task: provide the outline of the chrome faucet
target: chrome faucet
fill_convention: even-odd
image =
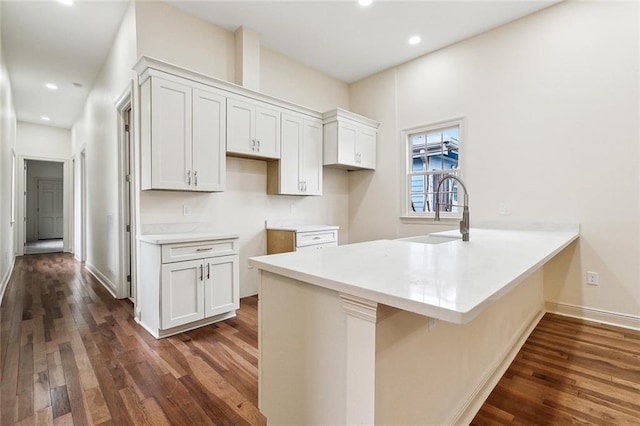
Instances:
[[[468,193],[465,184],[459,178],[454,175],[449,174],[444,176],[437,186],[436,195],[435,211],[435,215],[434,220],[439,221],[440,219],[440,201],[441,189],[442,185],[445,181],[449,179],[457,181],[462,187],[464,191],[464,200],[462,220],[460,222],[460,231],[462,235],[462,241],[469,241],[469,229],[470,225],[469,218],[469,208]]]

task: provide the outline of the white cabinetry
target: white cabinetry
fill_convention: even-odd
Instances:
[[[226,125],[226,99],[222,91],[169,74],[158,73],[143,81],[141,88],[142,189],[153,189],[199,191],[224,191],[226,166],[225,147]]]
[[[276,108],[266,103],[249,98],[238,99],[230,97],[227,101],[227,142],[226,149],[228,154],[256,158],[280,159],[280,126],[281,112]]]
[[[141,241],[141,277],[139,284],[136,311],[136,318],[141,325],[157,338],[174,334],[235,316],[235,310],[239,308],[239,267],[237,237],[228,237],[212,240],[170,242],[162,243],[162,238],[146,237],[142,236]]]
[[[267,193],[272,194],[295,195],[322,195],[322,122],[318,119],[294,113],[282,113],[281,156],[280,161],[267,163]]]
[[[324,114],[324,165],[345,168],[349,170],[370,169],[376,169],[377,130],[379,123],[365,117],[338,108]]]
[[[338,226],[324,225],[301,225],[297,226],[267,228],[267,254],[272,254],[299,251],[317,250],[338,245]]]

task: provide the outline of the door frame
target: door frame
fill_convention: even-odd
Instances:
[[[118,283],[115,295],[119,298],[129,298],[135,303],[137,284],[137,218],[136,173],[135,148],[136,124],[135,115],[133,81],[131,81],[116,100],[115,107],[117,115],[118,161],[118,239],[119,261]],[[129,221],[130,230],[126,231],[127,217]],[[126,178],[127,168],[129,177],[128,182]],[[126,280],[129,274],[131,280]]]
[[[72,225],[70,211],[72,204],[71,198],[72,190],[72,183],[70,175],[70,158],[50,157],[41,157],[20,155],[18,158],[17,169],[21,172],[17,173],[18,178],[17,185],[18,210],[17,219],[18,230],[17,235],[18,239],[17,244],[17,256],[24,256],[26,240],[26,194],[27,186],[25,168],[26,162],[31,160],[63,163],[63,252],[70,252],[70,229]]]

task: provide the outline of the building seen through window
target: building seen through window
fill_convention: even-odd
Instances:
[[[410,146],[410,169],[408,174],[409,184],[409,215],[416,215],[434,213],[436,204],[436,193],[438,185],[444,176],[448,174],[458,175],[459,171],[460,124],[456,124],[409,135],[408,141]],[[440,202],[441,212],[458,213],[458,183],[453,180],[447,180],[442,185]]]

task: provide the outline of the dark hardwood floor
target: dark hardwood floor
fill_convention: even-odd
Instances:
[[[547,313],[530,336],[473,421],[472,425],[503,424],[518,424],[522,425],[539,424],[553,425],[577,424],[614,425],[640,425],[640,332]]]
[[[237,318],[158,341],[136,324],[132,316],[133,306],[128,300],[116,300],[68,254],[43,254],[17,258],[13,275],[1,306],[0,345],[0,425],[24,424],[39,425],[53,424],[152,425],[246,425],[267,424],[257,407],[257,297],[243,299]]]
[[[264,425],[266,421],[257,408],[257,298],[243,299],[237,318],[157,341],[134,322],[130,301],[113,299],[69,254],[44,254],[17,258],[13,276],[0,309],[0,425],[90,424],[115,425],[137,424],[162,425]],[[474,425],[497,424],[588,424],[607,425],[640,424],[640,332],[548,314],[539,324],[473,421]]]

